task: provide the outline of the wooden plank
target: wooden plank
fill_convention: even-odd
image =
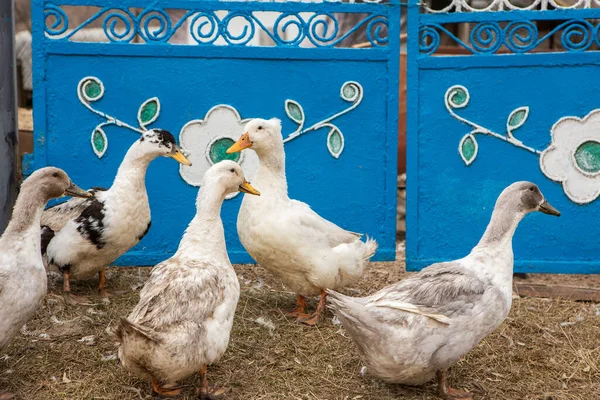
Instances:
[[[527,283],[516,283],[514,286],[515,290],[519,296],[524,297],[553,298],[559,298],[576,301],[585,301],[600,302],[600,289],[555,285],[550,285]]]

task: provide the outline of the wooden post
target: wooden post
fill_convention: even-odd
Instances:
[[[18,166],[18,137],[16,103],[16,73],[15,69],[16,63],[14,49],[14,18],[13,1],[0,1],[0,232],[4,231],[10,220],[13,206],[17,196],[20,173]]]

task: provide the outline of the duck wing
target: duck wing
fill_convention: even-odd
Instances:
[[[333,223],[325,219],[312,210],[308,204],[295,200],[291,200],[293,214],[295,215],[302,228],[306,230],[313,231],[315,236],[325,236],[329,246],[333,248],[341,244],[354,242],[362,237],[362,234],[357,233],[345,230]]]
[[[55,205],[47,208],[43,213],[41,219],[41,225],[47,231],[46,235],[49,235],[48,231],[58,232],[66,225],[69,220],[77,218],[91,205],[99,201],[96,197],[96,193],[108,191],[106,190],[108,189],[96,187],[89,190],[89,192],[95,196],[88,198],[73,197],[67,201]]]
[[[57,232],[61,230],[70,220],[74,220],[87,226],[87,237],[94,236],[96,244],[100,243],[100,237],[101,233],[98,218],[98,213],[103,207],[102,202],[96,198],[96,193],[101,192],[105,192],[107,189],[97,187],[89,190],[94,196],[89,198],[85,198],[73,197],[65,202],[57,204],[48,208],[42,213],[41,222],[41,249],[42,255],[45,255],[49,244]]]
[[[373,307],[396,308],[408,305],[428,314],[442,315],[448,317],[460,315],[470,311],[479,302],[488,290],[495,291],[494,295],[502,295],[491,283],[484,280],[462,267],[458,261],[433,264],[414,276],[387,287],[369,297],[368,304]]]
[[[225,296],[224,289],[227,283],[221,278],[222,274],[219,269],[210,263],[199,261],[187,261],[179,266],[175,260],[168,260],[157,265],[153,270],[150,278],[140,293],[140,300],[127,319],[137,325],[155,331],[159,331],[188,321],[200,323],[212,316],[217,306],[223,302]]]
[[[330,307],[340,319],[345,327],[358,343],[368,346],[369,341],[378,339],[389,326],[400,326],[408,329],[422,321],[422,317],[426,318],[428,326],[437,327],[449,326],[452,318],[468,313],[480,302],[487,291],[492,291],[492,299],[500,298],[501,294],[498,289],[461,267],[460,262],[449,262],[431,265],[414,276],[386,287],[370,296],[359,298],[347,296],[328,290]]]

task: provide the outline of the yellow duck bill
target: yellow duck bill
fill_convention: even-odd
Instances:
[[[245,149],[252,147],[252,143],[253,144],[250,140],[249,135],[248,133],[244,133],[238,140],[237,142],[233,144],[230,148],[227,149],[226,154],[229,154],[239,152]]]
[[[192,165],[191,160],[190,162],[179,149],[175,149],[175,151],[168,155],[172,158],[174,159],[180,163],[187,166],[191,166]]]
[[[253,187],[245,180],[244,181],[239,187],[238,190],[241,192],[260,196],[260,192]]]

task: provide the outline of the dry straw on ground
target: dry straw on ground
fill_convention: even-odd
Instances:
[[[285,317],[282,311],[294,307],[294,296],[277,284],[258,266],[236,266],[242,289],[230,345],[225,357],[209,370],[210,383],[229,387],[228,399],[394,399],[417,400],[436,399],[434,384],[414,388],[389,385],[360,374],[362,365],[354,345],[341,328],[333,323],[331,313],[316,329],[299,325]],[[515,299],[508,320],[455,367],[452,374],[454,385],[474,391],[477,399],[512,400],[585,400],[600,399],[600,305],[559,300]],[[107,331],[137,303],[139,287],[148,275],[150,268],[111,269],[108,282],[115,289],[135,289],[131,293],[112,299],[110,304],[102,304],[96,295],[90,298],[97,303],[83,307],[66,307],[58,289],[60,284],[50,282],[51,290],[38,313],[0,358],[0,387],[15,392],[19,399],[117,399],[122,400],[151,398],[150,386],[122,370],[117,361],[115,343]],[[347,291],[351,294],[364,294],[405,277],[402,262],[374,263],[359,287]],[[76,293],[95,293],[95,281],[73,285]],[[187,398],[194,398],[194,387],[200,383],[197,376],[185,381]],[[561,279],[562,284],[571,279],[579,285],[594,278],[576,277]]]

